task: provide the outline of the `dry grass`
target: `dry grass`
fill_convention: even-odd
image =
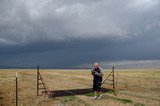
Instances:
[[[18,72],[19,74],[19,104],[22,106],[45,106],[43,105],[50,106],[56,105],[59,106],[67,105],[70,106],[76,106],[74,105],[82,106],[91,105],[97,106],[99,105],[104,106],[108,105],[109,106],[113,105],[116,106],[145,106],[159,106],[160,104],[160,69],[135,69],[115,70],[116,80],[116,92],[112,93],[113,92],[105,92],[102,100],[99,100],[93,101],[91,96],[87,96],[87,94],[82,95],[64,96],[53,98],[47,98],[49,97],[44,95],[37,97],[36,94],[36,70],[34,69],[14,69],[8,70],[10,69],[6,70],[0,70],[0,106],[11,106],[15,105],[15,73]],[[50,70],[44,69],[39,71],[41,72],[41,73],[50,90],[64,90],[79,89],[92,88],[92,77],[89,70]],[[108,88],[112,88],[112,86],[108,85],[103,85],[103,87]],[[110,70],[106,70],[105,72],[105,76],[104,77],[108,75]]]

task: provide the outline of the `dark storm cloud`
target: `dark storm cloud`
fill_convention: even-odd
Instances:
[[[0,59],[1,59],[0,64],[5,66],[9,66],[32,67],[35,65],[39,64],[45,67],[68,68],[79,66],[97,61],[104,62],[108,61],[135,60],[139,61],[142,60],[160,60],[160,50],[158,46],[160,43],[160,35],[159,37],[160,29],[160,4],[159,0],[131,0],[133,1],[125,0],[67,0],[1,0],[0,3]]]

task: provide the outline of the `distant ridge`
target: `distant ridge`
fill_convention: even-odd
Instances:
[[[31,67],[27,67],[13,66],[0,66],[0,69],[36,69],[37,67],[37,65]],[[91,69],[89,68],[83,68],[85,67],[81,68],[75,68],[71,67],[73,68],[65,67],[50,67],[44,66],[40,66],[40,69]]]
[[[34,67],[26,67],[14,66],[0,66],[0,69],[25,69],[36,68]]]

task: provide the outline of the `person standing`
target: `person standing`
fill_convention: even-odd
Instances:
[[[101,88],[102,82],[103,70],[98,63],[94,63],[93,67],[94,65],[94,67],[91,71],[92,76],[93,74],[93,89],[95,97],[92,99],[101,99],[102,93]]]

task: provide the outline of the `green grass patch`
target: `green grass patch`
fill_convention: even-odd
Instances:
[[[112,96],[108,96],[105,98],[112,99],[116,101],[119,101],[125,104],[125,103],[133,103],[133,101],[131,99],[126,99],[126,98],[118,98],[118,97],[112,97]],[[94,93],[93,92],[90,92],[90,93],[86,94],[86,96],[94,97]],[[112,90],[108,92],[110,94],[115,94],[116,92],[115,90]],[[137,105],[137,106],[141,106],[141,105]],[[142,105],[143,106],[143,105]]]
[[[124,103],[133,103],[133,101],[132,100],[123,98],[124,99],[118,98],[116,98],[116,100],[121,102]]]
[[[118,92],[114,90],[111,90],[109,91],[102,92],[102,95],[104,93],[115,94]],[[94,97],[94,95],[95,97],[94,92],[89,92],[91,93],[86,94],[86,96]]]
[[[77,98],[77,102],[85,104],[83,105],[85,106],[91,106],[84,101],[84,100]]]
[[[74,101],[77,100],[77,97],[74,95],[70,96],[66,96],[63,101],[66,102],[70,101]]]
[[[89,92],[91,93],[86,94],[86,96],[94,97],[95,96],[93,92]]]
[[[69,102],[73,101],[84,104],[86,106],[91,106],[84,101],[85,100],[80,99],[74,95],[70,95],[72,96],[67,96],[63,98],[64,99],[60,101],[63,103]]]
[[[138,103],[134,104],[134,106],[145,106],[145,105],[141,103]]]
[[[112,97],[112,99],[123,103],[125,104],[128,103],[133,103],[133,101],[129,99],[123,98]]]
[[[104,93],[115,94],[119,91],[114,90],[110,90],[110,91]]]
[[[118,101],[125,104],[128,103],[133,103],[133,101],[131,99],[121,98],[111,96],[107,95],[106,96],[102,98],[107,99],[111,99],[115,101]]]

